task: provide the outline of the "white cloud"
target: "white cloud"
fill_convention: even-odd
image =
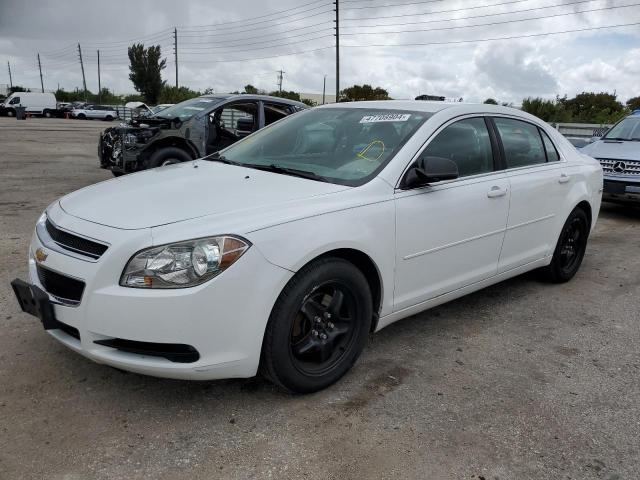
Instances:
[[[341,54],[341,86],[368,83],[386,88],[394,98],[413,98],[422,92],[481,102],[489,96],[518,104],[527,95],[551,97],[587,90],[617,92],[622,99],[638,95],[637,79],[640,74],[640,29],[598,30],[562,35],[490,42],[398,47],[379,47],[375,44],[440,42],[477,39],[576,29],[640,21],[640,7],[615,9],[529,21],[451,30],[435,30],[442,27],[463,26],[616,6],[607,0],[512,14],[445,22],[439,20],[522,10],[549,5],[543,0],[535,0],[489,8],[480,8],[420,16],[418,13],[469,8],[469,2],[448,0],[433,4],[352,10],[348,7],[382,4],[383,0],[373,0],[369,3],[343,4],[343,33],[375,31],[376,35],[344,36]],[[151,0],[101,2],[85,0],[52,1],[22,0],[18,2],[0,2],[0,83],[8,83],[5,64],[10,59],[15,83],[33,87],[39,84],[35,53],[41,51],[46,88],[55,89],[58,84],[67,89],[81,87],[82,82],[75,45],[79,40],[83,46],[88,87],[95,91],[97,87],[96,49],[101,48],[102,84],[119,93],[134,91],[127,75],[126,42],[117,42],[164,32],[151,38],[161,46],[171,63],[172,43],[169,30],[178,25],[180,83],[197,89],[212,88],[217,91],[237,90],[249,83],[266,90],[276,89],[276,70],[284,69],[284,89],[320,93],[323,77],[327,73],[327,92],[335,91],[334,53],[331,49],[300,55],[242,62],[213,63],[222,58],[250,58],[332,45],[333,37],[306,42],[304,36],[282,42],[301,40],[299,44],[277,48],[262,48],[274,44],[266,42],[236,49],[257,48],[261,50],[225,54],[226,45],[261,41],[245,39],[267,33],[289,36],[301,33],[299,26],[325,22],[318,30],[331,27],[331,12],[311,17],[302,23],[295,18],[274,16],[280,25],[264,31],[268,23],[259,23],[236,33],[242,23],[192,29],[190,38],[182,26],[206,25],[255,17],[301,5],[293,0],[246,0],[242,2]],[[414,22],[422,20],[439,22],[401,27],[361,27],[365,25]],[[174,80],[174,66],[169,63],[164,75],[170,85]],[[383,32],[407,29],[426,31],[400,34]],[[366,19],[389,15],[408,15],[392,19]],[[306,14],[323,13],[323,3],[319,1],[320,8]],[[366,45],[360,48],[346,47],[351,44]],[[196,30],[213,37],[198,36]]]

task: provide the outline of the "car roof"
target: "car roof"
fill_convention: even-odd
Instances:
[[[204,95],[200,98],[206,98],[219,99],[227,101],[232,100],[252,100],[273,101],[290,105],[294,105],[303,107],[307,108],[308,106],[301,102],[284,98],[266,95],[252,94],[214,94],[210,95]]]
[[[448,109],[455,109],[458,114],[482,112],[489,113],[518,114],[522,115],[523,112],[515,108],[479,103],[446,102],[440,101],[404,100],[379,100],[377,101],[363,101],[334,103],[321,106],[321,108],[367,108],[391,110],[405,110],[420,111],[434,113]]]

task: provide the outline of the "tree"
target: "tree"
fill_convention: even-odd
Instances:
[[[526,112],[531,114],[547,122],[571,122],[571,113],[566,110],[564,104],[566,97],[553,100],[538,98],[534,98],[528,97],[523,100],[521,109]]]
[[[365,84],[363,86],[355,85],[345,89],[340,92],[341,96],[354,101],[373,100],[389,100],[390,98],[387,91],[380,87],[373,88],[371,85]]]
[[[130,71],[129,78],[132,82],[135,89],[143,95],[146,103],[152,104],[156,104],[165,83],[161,77],[161,72],[166,66],[166,59],[161,59],[161,46],[152,46],[145,49],[143,44],[135,44],[128,48],[128,54],[130,62]]]
[[[571,114],[572,121],[582,123],[613,123],[626,113],[625,108],[622,103],[617,100],[615,94],[611,94],[604,92],[597,93],[591,92],[583,92],[570,99],[561,99],[560,101]]]
[[[250,84],[249,84],[244,87],[244,93],[249,94],[258,94],[258,89],[252,85]]]
[[[498,103],[495,99],[491,98],[487,98],[483,103],[485,104],[498,105]]]
[[[626,105],[628,109],[632,111],[640,109],[640,96],[636,96],[627,100]]]
[[[24,87],[18,85],[14,85],[14,86],[9,88],[9,94],[15,93],[18,92],[30,92],[30,90]]]
[[[160,94],[159,99],[157,103],[178,103],[201,95],[200,91],[194,91],[187,87],[183,86],[179,87],[171,86],[164,85]]]
[[[269,93],[270,96],[276,96],[274,97],[284,98],[296,101],[300,101],[300,97],[299,93],[292,91],[286,91],[282,90],[284,91],[274,91]]]

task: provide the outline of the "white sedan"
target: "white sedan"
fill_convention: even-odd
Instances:
[[[345,374],[359,357],[370,333],[408,316],[533,269],[542,269],[551,281],[568,282],[578,271],[600,207],[603,178],[600,163],[582,154],[545,122],[514,109],[499,106],[417,101],[386,101],[327,105],[291,115],[206,158],[112,179],[71,193],[48,207],[38,222],[29,250],[29,282],[14,279],[13,286],[22,309],[39,317],[48,333],[70,348],[97,362],[144,374],[181,379],[211,379],[254,376],[259,370],[289,391],[310,392],[327,387]]]

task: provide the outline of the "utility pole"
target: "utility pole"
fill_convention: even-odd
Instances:
[[[177,28],[174,27],[174,52],[175,74],[175,85],[177,89],[179,85],[178,80],[178,56],[177,35]]]
[[[84,95],[85,103],[87,100],[87,91],[85,74],[82,56],[81,47],[79,42],[78,45],[78,49],[79,57],[81,68],[83,80]]]
[[[283,74],[286,73],[282,69],[278,71],[278,83],[279,91],[281,94],[282,90]]]
[[[8,69],[10,83],[10,87],[12,90],[13,86],[12,81],[12,77],[10,63],[11,62],[7,61]]]
[[[324,74],[323,81],[323,88],[322,101],[322,105],[326,104],[325,103],[326,82],[326,80],[327,74]]]
[[[335,19],[336,53],[336,102],[340,101],[339,100],[340,84],[340,75],[339,52],[339,0],[335,0],[334,5],[335,3]]]
[[[38,52],[37,57],[39,70],[41,83],[41,87],[42,93],[44,93],[43,80],[42,69],[41,65],[40,56]]]
[[[97,50],[97,57],[98,77],[98,103],[101,104],[101,83],[100,64],[100,52],[101,51]]]

